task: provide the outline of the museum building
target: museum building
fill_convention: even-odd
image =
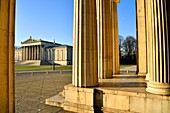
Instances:
[[[16,65],[49,65],[55,63],[53,64],[60,65],[72,65],[72,46],[67,45],[63,45],[58,43],[46,41],[39,39],[41,40],[33,39],[30,35],[30,38],[22,42],[21,43],[21,48],[16,50],[15,51],[15,61]]]

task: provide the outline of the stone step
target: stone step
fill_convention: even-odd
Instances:
[[[45,100],[45,104],[53,106],[62,107],[63,107],[65,98],[64,99],[63,92],[60,92],[59,94]]]

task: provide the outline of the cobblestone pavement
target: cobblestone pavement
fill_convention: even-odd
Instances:
[[[45,99],[46,99],[55,95],[62,91],[63,91],[64,85],[72,83],[71,82],[71,74],[46,74],[38,73],[33,75],[29,74],[21,74],[16,76],[15,79],[15,105],[16,113],[69,113],[71,112],[64,111],[62,108],[58,107],[54,107],[46,105],[45,104]]]

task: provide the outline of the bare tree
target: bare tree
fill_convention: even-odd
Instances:
[[[120,53],[123,49],[124,36],[123,38],[123,36],[119,35],[119,47]]]
[[[134,53],[136,50],[136,39],[132,36],[127,36],[125,40],[123,42],[123,49],[125,53],[129,55],[130,54]]]

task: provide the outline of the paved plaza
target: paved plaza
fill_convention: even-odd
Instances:
[[[16,74],[15,79],[15,107],[16,113],[69,113],[68,111],[64,111],[63,108],[45,105],[45,99],[47,99],[56,95],[60,92],[62,92],[64,88],[64,86],[71,83],[71,71],[53,71],[49,72],[43,71],[39,71],[37,72],[20,72]],[[126,73],[128,69],[130,71],[127,72],[132,72],[136,71],[136,66],[131,66],[129,67],[125,67],[121,68],[121,72],[125,72]]]
[[[28,73],[29,74],[22,74],[16,75],[15,80],[15,107],[16,113],[70,113],[68,112],[63,110],[62,108],[45,105],[45,99],[49,98],[57,94],[62,91],[63,91],[64,85],[72,83],[71,82],[71,73],[69,74],[55,74],[37,73],[33,75]]]

